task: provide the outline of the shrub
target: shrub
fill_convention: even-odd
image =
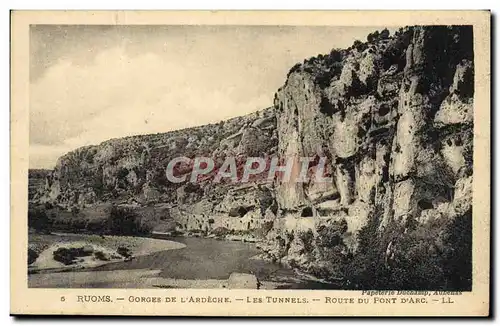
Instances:
[[[334,73],[334,69],[330,70],[332,71],[320,71],[315,77],[315,81],[318,85],[319,87],[323,89],[329,86],[333,77]]]
[[[302,242],[304,246],[304,251],[309,253],[313,251],[314,247],[313,245],[314,239],[314,235],[312,231],[313,230],[306,230],[308,231],[298,233],[298,236]]]
[[[120,179],[125,179],[129,173],[129,170],[126,168],[123,167],[119,169],[117,173],[117,178]]]
[[[469,210],[463,215],[456,218],[447,228],[443,236],[445,247],[443,258],[443,271],[447,286],[451,289],[456,289],[469,292],[472,288],[472,210]]]
[[[66,248],[62,247],[53,252],[53,256],[54,260],[64,263],[65,265],[69,265],[75,263],[75,259],[78,257],[83,257],[92,255],[94,249],[90,246],[83,246],[85,247],[70,248]]]
[[[359,249],[346,266],[346,275],[352,287],[362,289],[373,289],[382,290],[386,289],[423,290],[438,290],[467,291],[472,289],[472,214],[470,210],[462,216],[457,217],[454,221],[439,219],[414,227],[402,226],[395,222],[388,225],[381,235],[377,230],[377,225],[376,221],[371,221],[358,233],[359,243]],[[388,255],[389,243],[391,249]]]
[[[85,230],[89,232],[102,233],[104,233],[106,229],[108,222],[107,220],[100,219],[98,220],[90,220],[86,221]]]
[[[323,247],[328,248],[336,246],[342,244],[342,236],[347,230],[347,223],[344,219],[340,221],[331,223],[330,225],[322,225],[318,227],[316,240],[319,247]]]
[[[51,224],[49,219],[45,210],[37,208],[38,209],[29,210],[28,213],[28,226],[38,232],[48,232],[50,229]]]
[[[53,256],[54,260],[55,260],[62,263],[66,265],[70,265],[75,263],[76,254],[75,251],[73,251],[67,248],[60,248],[53,252]]]
[[[389,38],[390,34],[389,30],[386,28],[380,32],[380,39],[385,39]]]
[[[344,272],[343,267],[346,264],[347,250],[342,238],[343,234],[347,231],[347,223],[344,219],[340,221],[334,221],[327,225],[322,225],[318,227],[315,242],[317,248],[318,262],[311,267],[311,272],[318,277],[326,279],[333,279],[342,278]],[[306,241],[310,244],[310,238],[311,234],[300,234],[301,239],[306,246]]]
[[[35,262],[39,255],[36,251],[30,248],[28,248],[28,265],[30,265]]]
[[[379,33],[380,32],[376,31],[375,32],[368,34],[367,39],[368,43],[369,41],[370,43],[379,39]]]
[[[219,227],[215,229],[211,232],[211,233],[217,236],[219,236],[221,237],[226,235],[230,233],[230,232],[227,228],[223,227]]]
[[[130,249],[129,248],[120,246],[120,247],[117,248],[117,253],[122,256],[126,258],[127,258],[131,257],[132,253]]]
[[[332,60],[334,62],[338,62],[342,60],[342,52],[337,49],[332,49],[329,55],[331,61]]]
[[[96,251],[94,254],[95,258],[102,261],[108,261],[110,260],[108,256],[104,252],[100,251]]]
[[[355,40],[353,44],[353,48],[354,48],[359,52],[361,52],[365,50],[368,46],[367,44],[362,42],[358,40]]]
[[[72,216],[76,217],[79,214],[80,210],[78,207],[74,206],[71,208],[71,212]]]
[[[108,221],[108,232],[113,235],[141,235],[149,233],[151,230],[151,225],[143,224],[139,215],[131,209],[113,206],[110,213]]]

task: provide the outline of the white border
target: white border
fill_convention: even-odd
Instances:
[[[8,222],[10,215],[9,208],[10,204],[9,195],[10,191],[9,173],[10,167],[8,158],[10,147],[9,122],[10,118],[9,109],[9,60],[9,8],[21,9],[143,9],[493,9],[494,14],[499,12],[500,2],[479,0],[472,1],[455,1],[447,3],[445,7],[441,2],[425,0],[411,2],[399,1],[355,1],[337,2],[334,7],[326,1],[310,0],[301,2],[292,0],[271,2],[267,0],[239,1],[211,1],[210,3],[201,1],[185,0],[181,2],[171,3],[164,7],[158,7],[157,1],[148,0],[134,1],[124,0],[114,3],[110,1],[94,0],[75,2],[46,0],[42,2],[32,1],[3,1],[0,5],[1,9],[0,32],[4,45],[0,51],[0,55],[4,68],[1,80],[0,96],[3,107],[0,111],[0,145],[4,153],[3,158],[0,162],[0,206],[4,217]],[[10,300],[8,291],[9,285],[9,266],[4,266],[1,270],[4,290],[1,299],[1,307],[2,325],[14,323],[13,319],[8,317]],[[2,228],[2,245],[4,259],[9,265],[9,228],[5,224]],[[498,132],[492,134],[494,147],[499,144]],[[492,45],[492,51],[498,40],[498,33],[494,24],[495,33]],[[492,234],[499,234],[499,223],[495,222]],[[249,321],[261,324],[278,322],[278,320],[269,320],[267,321]],[[492,248],[495,254],[495,262],[499,259],[494,240]],[[492,202],[500,202],[500,195],[496,192]],[[497,112],[493,123],[498,126],[500,118]],[[104,321],[79,321],[85,323],[99,324]],[[499,90],[498,82],[492,91],[495,95]],[[498,65],[492,73],[494,77],[498,75]],[[439,321],[422,320],[429,325]],[[499,167],[498,158],[496,159],[495,169]],[[496,210],[492,212],[493,218],[497,217]],[[168,323],[177,323],[178,321],[168,320]],[[492,307],[496,312],[498,305],[498,297],[496,307]],[[335,323],[344,323],[345,321],[336,320]],[[54,323],[50,319],[43,323]],[[496,187],[496,179],[492,184]]]

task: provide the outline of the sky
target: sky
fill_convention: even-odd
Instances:
[[[134,135],[163,132],[214,122],[260,110],[272,105],[274,94],[284,82],[288,71],[295,64],[316,55],[329,53],[332,48],[347,48],[357,39],[365,41],[367,34],[382,27],[365,27],[231,26],[148,26],[32,25],[30,31],[30,168],[53,168],[59,156],[79,147],[99,143],[109,139]]]

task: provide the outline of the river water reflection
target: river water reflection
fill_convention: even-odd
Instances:
[[[146,256],[136,257],[133,261],[112,263],[93,269],[103,271],[126,269],[148,269],[161,270],[159,277],[179,279],[228,279],[231,273],[235,272],[255,274],[260,281],[285,281],[290,284],[285,288],[306,288],[311,289],[318,288],[332,288],[332,286],[317,282],[299,280],[293,271],[278,264],[256,259],[250,259],[260,253],[255,244],[236,241],[219,240],[206,238],[188,237],[170,237],[155,234],[154,238],[161,238],[186,244],[185,248],[154,253]]]

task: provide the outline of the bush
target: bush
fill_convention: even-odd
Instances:
[[[54,260],[55,260],[62,263],[66,265],[70,265],[75,263],[76,253],[73,251],[67,248],[60,248],[53,252],[53,256]]]
[[[227,228],[223,227],[219,227],[215,229],[211,231],[211,233],[217,236],[222,237],[227,235],[231,233],[230,232]]]
[[[53,252],[53,259],[66,265],[70,265],[75,263],[75,259],[78,257],[83,257],[92,255],[93,251],[93,248],[89,246],[73,248],[66,248],[62,247]]]
[[[100,219],[98,220],[90,220],[86,221],[85,228],[86,231],[96,233],[102,233],[105,231],[109,221]]]
[[[94,254],[95,258],[102,261],[108,261],[110,260],[108,256],[104,252],[100,251],[96,251]]]
[[[35,262],[39,255],[36,251],[30,248],[28,248],[28,265],[30,265]]]
[[[323,89],[329,86],[334,75],[335,70],[333,69],[330,71],[321,71],[316,75],[315,80],[319,87]]]
[[[323,247],[328,248],[337,246],[342,244],[342,236],[347,230],[347,222],[344,220],[332,223],[331,225],[323,225],[318,228],[317,233],[317,237],[316,241],[317,241],[319,247]]]
[[[334,105],[330,102],[326,96],[322,95],[321,97],[320,108],[320,112],[326,115],[331,117],[333,114],[337,112],[337,111]]]
[[[329,59],[334,62],[340,62],[342,59],[342,53],[337,49],[332,49],[329,55]]]
[[[73,217],[75,217],[80,213],[80,209],[78,207],[74,206],[71,209],[71,213]]]
[[[132,209],[113,206],[111,210],[110,215],[108,221],[108,232],[113,235],[141,235],[148,234],[151,230],[151,226],[146,224],[142,223],[140,216],[135,212]]]
[[[377,231],[376,222],[371,221],[359,233],[359,249],[346,266],[346,275],[352,287],[359,289],[423,290],[470,291],[472,283],[472,213],[470,211],[452,221],[439,219],[414,227],[402,226],[395,222],[387,226],[382,235]]]
[[[51,224],[49,219],[45,210],[37,208],[38,209],[29,210],[28,213],[28,224],[29,228],[33,228],[36,232],[47,232],[51,229]]]
[[[358,40],[355,40],[353,44],[353,48],[354,48],[359,52],[361,52],[365,50],[368,46],[367,44],[362,42]]]
[[[118,246],[117,253],[120,255],[126,258],[128,258],[132,256],[132,253],[130,249],[129,248],[120,246],[119,248]]]
[[[344,220],[332,222],[327,225],[322,225],[318,227],[315,242],[317,250],[317,262],[310,267],[312,273],[318,277],[325,279],[338,279],[343,277],[344,271],[342,267],[346,265],[347,251],[346,246],[343,241],[343,235],[347,230],[347,222]],[[306,233],[299,235],[305,246],[310,246],[312,234]]]
[[[129,173],[129,170],[126,168],[123,167],[119,169],[117,173],[117,178],[120,179],[125,179]]]
[[[389,38],[390,34],[389,30],[386,28],[380,32],[380,39],[385,39]]]
[[[307,252],[313,252],[314,246],[313,247],[314,239],[314,235],[312,231],[313,230],[306,230],[308,231],[298,233],[298,236],[302,242],[304,246],[304,251]]]
[[[367,41],[371,43],[372,42],[378,40],[380,35],[378,31],[375,31],[375,32],[368,34],[367,39]]]

